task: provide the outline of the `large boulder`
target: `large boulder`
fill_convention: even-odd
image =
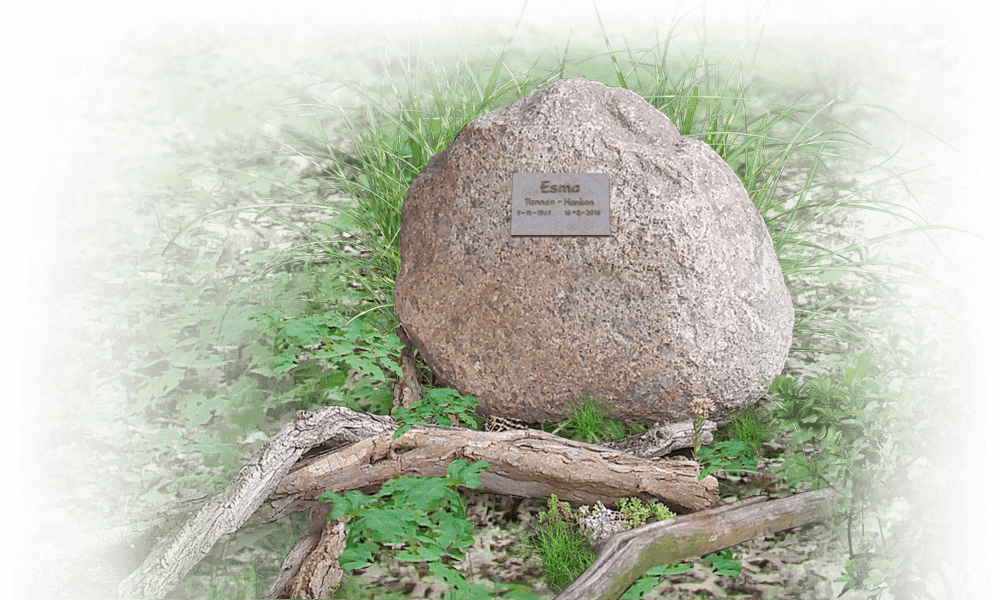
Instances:
[[[400,240],[401,268],[395,284],[395,311],[412,342],[442,384],[477,398],[481,414],[511,417],[531,422],[556,421],[572,415],[571,403],[585,394],[604,401],[613,418],[637,421],[691,419],[690,402],[705,397],[715,404],[709,419],[726,423],[741,408],[762,398],[768,382],[781,371],[790,346],[794,312],[766,225],[731,168],[706,143],[681,136],[670,120],[636,93],[580,78],[553,82],[506,106],[468,122],[447,150],[432,157],[408,189],[402,209]],[[512,175],[516,173],[606,173],[610,175],[611,236],[511,236]]]

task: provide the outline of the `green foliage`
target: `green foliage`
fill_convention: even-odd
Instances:
[[[657,521],[670,519],[676,517],[676,514],[671,511],[665,506],[657,502],[649,505],[649,509]]]
[[[642,597],[649,592],[660,583],[662,577],[687,573],[693,569],[692,565],[685,563],[673,563],[671,564],[658,566],[650,569],[638,580],[621,596],[621,600],[636,600]]]
[[[539,521],[543,523],[570,522],[575,520],[575,515],[570,505],[566,502],[560,502],[556,494],[551,494],[547,502],[547,510],[543,511],[539,514]]]
[[[645,506],[640,499],[635,497],[630,498],[619,498],[616,502],[618,510],[630,528],[634,528],[645,524],[648,519],[655,516],[656,520],[662,520],[674,518],[676,515],[661,503],[655,502]]]
[[[797,450],[785,458],[786,475],[790,485],[806,483],[815,488],[833,485],[848,495],[866,470],[878,462],[881,450],[890,449],[898,441],[893,434],[906,434],[899,427],[898,395],[887,390],[886,375],[873,358],[873,350],[868,350],[854,356],[843,369],[843,374],[838,378],[825,374],[799,384],[789,378],[776,378],[770,389],[778,396],[776,416],[792,429],[791,448]]]
[[[529,525],[529,530],[524,542],[513,553],[525,556],[541,556],[542,568],[546,583],[553,591],[560,592],[580,576],[593,561],[596,556],[590,547],[588,539],[577,527],[574,512],[568,503],[559,501],[556,495],[552,494],[548,501],[548,508],[540,513],[536,523]]]
[[[749,444],[739,441],[722,441],[709,446],[702,447],[697,455],[698,460],[709,465],[701,471],[698,478],[699,480],[716,471],[731,472],[755,472],[757,465],[753,449]]]
[[[491,600],[495,598],[504,598],[510,600],[537,600],[537,596],[532,591],[530,587],[519,583],[506,582],[492,589],[479,584],[471,585],[468,594],[462,595],[456,590],[451,590],[446,598],[448,600]],[[361,582],[344,580],[337,589],[332,598],[343,598],[355,600],[363,599],[370,600],[405,600],[410,597],[404,591],[388,591],[382,587],[371,586]],[[507,589],[501,591],[501,587]]]
[[[445,388],[439,388],[426,391],[419,400],[414,402],[410,407],[396,407],[393,416],[395,420],[404,423],[393,435],[394,440],[407,431],[415,424],[428,423],[432,422],[442,427],[449,428],[452,423],[449,415],[455,415],[457,419],[469,425],[471,429],[477,429],[478,424],[471,415],[478,403],[472,395],[461,396],[456,390]]]
[[[590,547],[588,538],[578,522],[578,515],[567,502],[560,502],[553,493],[548,499],[547,508],[539,514],[537,523],[531,526],[525,543],[514,554],[541,556],[546,582],[553,591],[560,592],[581,575],[592,563],[596,556]],[[652,514],[659,520],[673,518],[677,516],[660,503],[652,503],[646,506],[636,497],[615,501],[629,528],[642,526]],[[674,563],[669,565],[659,566],[648,571],[621,597],[626,598],[639,598],[658,584],[662,576],[685,573],[692,569],[691,565],[683,563]],[[595,508],[599,510],[604,507],[598,502]]]
[[[482,490],[479,473],[490,468],[483,460],[468,465],[466,460],[455,460],[448,466],[446,478],[403,477],[387,481],[378,493],[369,497],[355,490],[342,494],[326,492],[319,498],[333,505],[328,520],[346,518],[348,526],[346,547],[339,560],[344,571],[366,568],[374,563],[376,553],[390,544],[406,544],[406,550],[393,553],[394,558],[401,561],[426,563],[432,572],[464,595],[471,593],[468,584],[458,570],[446,563],[443,559],[462,560],[462,549],[472,545],[472,524],[465,519],[465,505],[455,489],[457,485]]]
[[[348,321],[341,316],[327,314],[287,319],[276,308],[262,311],[252,311],[247,319],[259,322],[256,330],[263,342],[250,347],[245,355],[251,359],[247,369],[251,373],[258,373],[266,377],[279,377],[299,367],[303,356],[312,363],[304,376],[309,379],[319,377],[318,385],[327,391],[328,400],[344,406],[356,406],[355,398],[389,381],[390,375],[401,376],[402,372],[393,357],[398,356],[402,346],[395,333],[384,334],[361,320]],[[364,381],[375,383],[349,394],[343,387],[352,371],[362,376]],[[298,354],[303,346],[319,346],[308,355]]]
[[[574,439],[590,443],[599,443],[606,440],[619,438],[633,433],[633,429],[643,430],[641,426],[630,425],[620,421],[607,418],[607,410],[600,401],[589,396],[584,396],[572,404],[573,415],[564,421],[550,426],[543,427],[543,429],[570,439]]]
[[[929,441],[927,411],[916,400],[917,396],[906,388],[906,378],[889,378],[898,360],[867,350],[851,357],[838,378],[825,374],[800,383],[788,378],[776,378],[771,387],[780,408],[775,413],[790,427],[792,438],[783,466],[789,485],[805,484],[816,488],[831,486],[843,494],[836,523],[847,522],[849,555],[844,574],[839,580],[845,582],[845,590],[865,590],[878,597],[887,589],[906,589],[909,595],[924,589],[920,574],[907,557],[912,553],[923,554],[922,549],[910,548],[891,537],[902,526],[884,527],[889,506],[895,499],[916,487],[917,444]]]
[[[706,555],[704,558],[709,564],[713,572],[719,575],[736,578],[741,572],[742,568],[739,562],[733,558],[731,549],[727,548],[717,553]]]
[[[876,440],[865,448],[862,461],[854,466],[851,502],[842,507],[839,523],[845,529],[850,549],[844,581],[846,589],[862,589],[874,598],[986,598],[990,582],[986,569],[986,546],[981,464],[985,432],[985,379],[979,371],[978,325],[969,315],[948,321],[943,337],[930,337],[925,323],[915,323],[909,335],[917,351],[900,350],[895,356],[895,368],[905,374],[913,397],[907,399],[912,408],[909,434],[886,438],[882,445]]]
[[[609,433],[609,422],[606,418],[607,410],[595,399],[588,396],[573,405],[572,429],[576,432],[573,437],[578,440],[590,443],[600,442],[619,431],[621,427],[616,422]]]
[[[727,440],[743,442],[750,447],[755,457],[759,458],[763,444],[773,439],[777,435],[779,427],[775,424],[773,416],[765,409],[759,406],[753,406],[742,411],[728,424],[716,433],[716,440],[721,441]]]

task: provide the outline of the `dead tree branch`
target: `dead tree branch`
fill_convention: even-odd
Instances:
[[[619,498],[633,496],[661,502],[676,512],[687,513],[706,509],[718,501],[717,481],[713,478],[697,479],[700,470],[697,462],[682,460],[651,460],[534,430],[515,430],[496,432],[480,432],[457,428],[446,429],[433,426],[418,426],[396,440],[388,433],[363,440],[336,452],[303,461],[275,488],[271,501],[283,501],[288,497],[295,497],[293,505],[313,501],[324,491],[338,492],[353,489],[376,489],[389,480],[403,476],[444,477],[449,464],[456,459],[485,460],[492,468],[479,476],[486,492],[529,498],[548,498],[552,493],[567,502],[590,504],[599,501],[609,503]]]
[[[694,423],[693,419],[675,423],[656,423],[648,430],[639,434],[604,442],[599,445],[625,452],[634,456],[645,458],[663,457],[676,450],[693,447]],[[702,425],[701,441],[704,446],[713,443],[712,432],[718,427],[715,422],[705,420]]]
[[[332,507],[326,503],[320,503],[310,511],[310,525],[307,531],[295,544],[283,563],[278,578],[264,597],[269,598],[330,598],[343,576],[343,571],[339,564],[339,557],[346,547],[346,528],[344,519],[326,521]]]
[[[608,538],[597,545],[597,556],[589,568],[565,590],[557,596],[555,600],[616,600],[650,568],[717,551],[757,537],[823,520],[836,509],[838,495],[831,488],[799,494],[777,500],[769,500],[765,497],[753,497],[714,509],[645,525]]]

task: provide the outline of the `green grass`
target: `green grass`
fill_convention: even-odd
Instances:
[[[779,432],[779,428],[776,424],[773,416],[770,411],[756,404],[742,411],[729,423],[715,433],[715,441],[724,441],[722,440],[745,442],[753,451],[756,456],[760,456],[762,445],[775,439]]]
[[[527,541],[522,545],[519,554],[523,556],[537,555],[540,559],[545,579],[551,589],[559,593],[584,572],[594,560],[595,555],[584,532],[576,525],[576,521],[584,512],[572,510],[567,503],[561,502],[553,495],[549,500],[548,509],[540,515],[538,523],[529,528]],[[553,432],[567,438],[590,443],[599,443],[631,434],[629,426],[621,422],[607,419],[606,412],[593,397],[584,396],[572,405],[574,416],[551,427]],[[744,441],[759,454],[761,444],[772,440],[777,431],[768,412],[761,407],[755,406],[742,411],[731,424],[721,430],[721,439]],[[663,520],[676,516],[659,503],[645,506],[636,498],[622,499],[615,504],[630,528],[645,524],[649,518]],[[643,430],[649,424],[641,424],[637,429]],[[592,508],[599,511],[602,507],[599,503]],[[650,579],[660,580],[653,575],[649,575]],[[675,570],[680,565],[671,565]]]
[[[570,405],[573,412],[572,417],[554,424],[542,425],[543,430],[568,438],[589,443],[595,443],[623,437],[644,431],[650,426],[646,423],[631,424],[607,418],[608,411],[603,407],[600,401],[590,396],[584,396]]]
[[[561,592],[580,576],[593,561],[596,556],[590,547],[587,538],[571,525],[561,521],[539,526],[531,534],[531,550],[541,557],[544,578],[549,588],[556,593]]]

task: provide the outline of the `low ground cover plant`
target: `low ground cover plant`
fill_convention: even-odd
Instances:
[[[478,404],[472,395],[461,396],[456,390],[445,388],[439,388],[426,391],[419,400],[415,401],[410,407],[398,407],[393,415],[395,419],[404,423],[393,435],[394,440],[411,428],[413,424],[424,423],[435,424],[442,427],[451,427],[453,420],[465,423],[470,429],[477,429],[479,424],[474,417],[474,410]]]
[[[422,563],[453,589],[451,596],[457,598],[482,598],[497,597],[481,586],[473,590],[460,572],[450,564],[464,558],[461,550],[472,544],[472,525],[465,519],[465,505],[455,489],[458,485],[481,490],[479,472],[490,467],[482,461],[470,464],[463,460],[455,460],[448,466],[446,478],[404,477],[387,481],[378,493],[370,498],[354,490],[341,494],[326,492],[319,498],[333,505],[328,520],[347,519],[347,543],[339,561],[345,572],[364,568],[374,563],[376,553],[385,551],[392,545],[404,544],[403,550],[392,553],[396,560]],[[513,594],[507,598],[524,598],[524,594]]]
[[[645,423],[628,423],[621,421],[607,418],[608,411],[603,402],[589,395],[585,395],[570,404],[572,413],[571,417],[558,423],[542,424],[542,430],[571,439],[591,443],[616,439],[644,431],[650,426]]]

